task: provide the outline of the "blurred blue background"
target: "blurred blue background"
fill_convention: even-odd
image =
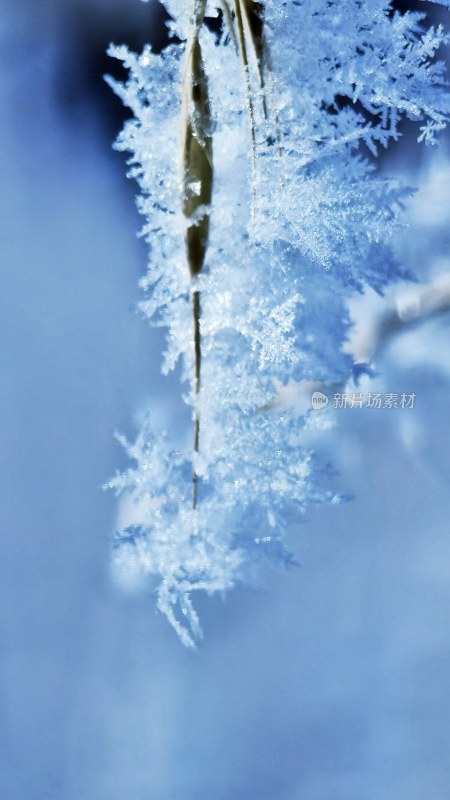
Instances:
[[[340,472],[338,487],[355,498],[344,506],[312,509],[291,539],[302,568],[268,575],[265,590],[236,589],[229,597],[198,600],[206,640],[196,652],[185,651],[164,619],[156,614],[150,593],[124,594],[113,584],[109,563],[117,501],[100,487],[126,460],[113,437],[115,429],[133,437],[141,411],[151,405],[167,427],[179,424],[178,380],[158,375],[164,334],[150,328],[133,312],[146,259],[145,247],[135,234],[140,226],[122,157],[110,149],[122,121],[120,105],[102,81],[102,72],[117,69],[103,54],[108,43],[125,41],[138,48],[149,38],[158,43],[162,15],[151,5],[132,0],[66,0],[41,2],[2,0],[0,47],[0,224],[2,287],[0,303],[1,613],[0,632],[0,800],[437,800],[450,798],[450,659],[449,322],[433,322],[389,349],[381,366],[385,390],[417,393],[415,411],[343,412],[321,447]],[[436,156],[406,157],[399,144],[388,162],[391,173],[397,162],[425,187],[412,211],[410,237],[398,246],[424,275],[432,274],[434,257],[443,271],[448,257],[449,182],[434,183]],[[442,150],[437,175],[449,165]],[[426,207],[430,223],[421,227]]]

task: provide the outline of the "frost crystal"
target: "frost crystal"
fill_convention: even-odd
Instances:
[[[367,284],[379,292],[387,282],[406,274],[393,260],[390,243],[405,192],[396,183],[375,175],[373,163],[378,148],[398,138],[403,117],[420,123],[419,139],[432,143],[449,116],[450,106],[437,50],[446,39],[441,28],[422,29],[423,14],[394,12],[385,0],[224,1],[166,0],[175,42],[156,55],[147,46],[140,56],[113,45],[109,51],[130,70],[127,83],[109,82],[134,115],[118,138],[116,148],[130,152],[130,175],[140,183],[139,208],[145,218],[144,231],[150,253],[142,312],[168,330],[165,372],[180,361],[195,428],[194,446],[182,448],[153,431],[148,417],[135,443],[126,447],[136,466],[109,484],[131,500],[130,521],[116,534],[119,553],[156,581],[158,604],[188,646],[201,634],[190,596],[194,591],[218,592],[251,578],[261,558],[290,562],[282,537],[289,522],[308,502],[332,500],[319,469],[303,443],[310,416],[276,412],[276,389],[293,381],[341,381],[351,374],[352,360],[340,350],[349,328],[344,301]],[[222,33],[218,41],[204,21],[221,13]]]

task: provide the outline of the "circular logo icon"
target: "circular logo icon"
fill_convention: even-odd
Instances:
[[[328,396],[323,393],[319,391],[315,391],[312,395],[311,401],[313,410],[319,410],[326,407],[329,401]]]

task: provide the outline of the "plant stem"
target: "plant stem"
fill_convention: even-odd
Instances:
[[[196,406],[194,412],[194,453],[199,453],[200,419],[197,404],[200,387],[201,361],[201,348],[200,325],[201,308],[200,303],[200,292],[195,290],[192,297],[193,303],[194,333],[195,369],[194,390],[196,398]],[[198,472],[194,465],[192,483],[192,506],[195,511],[197,503],[198,481]]]
[[[206,0],[194,0],[192,20],[192,30],[186,53],[186,67],[183,79],[183,100],[182,123],[183,138],[182,149],[182,198],[183,212],[187,222],[185,238],[187,262],[193,283],[203,269],[208,245],[209,227],[209,211],[212,195],[213,167],[212,146],[212,122],[208,91],[208,84],[203,61],[199,35],[206,10]],[[201,309],[199,289],[193,289],[192,295],[194,330],[194,355],[195,365],[193,386],[194,390],[194,455],[199,452],[200,430],[200,421],[198,407],[198,398],[200,390],[201,355],[201,338],[200,329]],[[192,479],[192,508],[197,508],[198,472],[194,463]]]

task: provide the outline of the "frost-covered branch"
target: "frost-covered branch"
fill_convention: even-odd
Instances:
[[[304,443],[305,415],[268,412],[280,387],[301,381],[339,383],[352,374],[352,358],[340,348],[349,330],[347,297],[367,284],[377,291],[408,272],[395,262],[390,246],[406,191],[399,185],[375,174],[373,158],[378,148],[399,137],[402,118],[420,123],[419,138],[432,142],[449,117],[450,105],[437,49],[447,40],[441,28],[423,30],[423,14],[393,13],[386,0],[304,0],[286,3],[240,0],[216,2],[165,0],[175,41],[157,55],[147,46],[139,56],[120,46],[109,49],[130,70],[127,83],[109,82],[134,115],[118,138],[117,149],[130,151],[130,174],[140,184],[139,204],[150,254],[142,312],[168,330],[164,372],[180,363],[194,422],[194,446],[171,442],[153,430],[149,416],[134,445],[127,445],[135,466],[109,484],[128,498],[131,514],[116,536],[120,557],[156,579],[158,605],[188,645],[201,633],[191,599],[193,591],[217,592],[252,579],[262,558],[290,563],[283,539],[286,527],[309,503],[334,499],[319,466]],[[218,42],[206,24],[207,18],[221,13],[222,33]]]

